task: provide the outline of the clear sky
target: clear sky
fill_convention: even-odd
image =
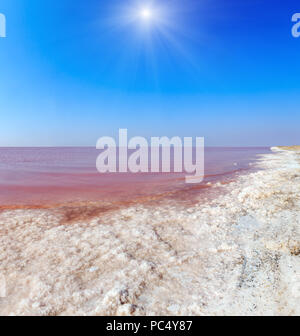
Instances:
[[[118,128],[128,128],[130,136],[205,136],[207,145],[236,146],[291,144],[300,144],[300,118],[299,105],[300,83],[300,40],[292,37],[292,15],[300,10],[300,0],[159,0],[155,1],[139,0],[0,0],[0,13],[5,14],[7,22],[7,38],[0,38],[0,146],[51,146],[94,145],[100,136],[117,136]],[[151,9],[151,17],[144,18],[141,11],[145,8]]]

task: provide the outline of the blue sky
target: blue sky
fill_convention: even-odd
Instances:
[[[128,128],[130,136],[205,136],[207,145],[240,146],[263,146],[300,143],[299,123],[300,63],[300,39],[293,38],[291,34],[293,13],[300,12],[300,1],[260,0],[189,0],[181,1],[112,0],[108,1],[98,0],[75,1],[67,0],[1,0],[0,13],[5,14],[7,21],[7,38],[0,40],[0,146],[62,146],[95,145],[98,138],[103,135],[116,136],[119,128]],[[150,1],[155,14],[148,24],[132,16],[132,9],[148,6]]]

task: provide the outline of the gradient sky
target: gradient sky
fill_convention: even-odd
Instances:
[[[234,146],[265,146],[281,144],[300,144],[300,120],[299,105],[300,83],[300,39],[291,37],[292,15],[300,10],[300,0],[225,0],[165,0],[153,1],[153,7],[160,11],[160,20],[155,19],[147,25],[139,20],[130,20],[128,13],[139,4],[150,2],[145,0],[42,0],[1,0],[0,12],[7,16],[7,38],[0,40],[0,146],[61,146],[94,145],[100,136],[117,136],[118,128],[128,128],[130,136],[205,136],[207,145]]]

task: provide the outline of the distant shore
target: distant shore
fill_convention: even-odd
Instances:
[[[276,146],[278,147],[273,147],[276,149],[290,151],[300,152],[300,146]]]

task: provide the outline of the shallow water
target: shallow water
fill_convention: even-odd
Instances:
[[[29,205],[42,206],[61,203],[92,201],[119,202],[128,202],[141,199],[148,196],[167,197],[178,197],[180,191],[191,192],[191,197],[207,188],[211,184],[220,182],[225,183],[235,178],[239,174],[252,169],[251,164],[257,159],[257,155],[269,152],[269,148],[206,148],[205,153],[205,180],[199,185],[187,185],[184,180],[185,174],[173,173],[156,174],[152,173],[124,174],[99,174],[96,169],[96,159],[100,152],[92,148],[0,148],[0,206],[20,206]]]

